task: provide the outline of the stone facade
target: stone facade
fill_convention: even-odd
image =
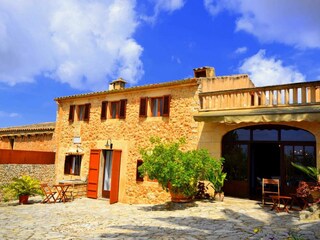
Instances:
[[[296,121],[276,122],[269,121],[258,123],[251,122],[232,124],[209,121],[196,121],[194,116],[198,114],[203,104],[213,105],[212,99],[201,103],[199,95],[204,91],[209,93],[216,92],[227,92],[233,89],[249,89],[255,87],[247,75],[224,76],[218,77],[214,76],[214,71],[207,68],[195,69],[195,77],[188,79],[172,82],[124,89],[118,86],[114,90],[94,93],[63,97],[55,99],[58,105],[58,112],[56,128],[57,143],[56,166],[56,182],[63,180],[79,180],[86,181],[89,173],[90,153],[91,149],[110,149],[105,143],[112,142],[114,149],[122,150],[120,172],[119,201],[126,203],[159,203],[169,200],[170,196],[155,182],[145,179],[141,182],[136,180],[137,160],[141,160],[140,149],[148,146],[150,137],[155,136],[169,140],[175,140],[181,137],[185,137],[187,142],[186,149],[197,149],[204,148],[209,150],[212,155],[217,158],[221,158],[221,142],[224,135],[231,130],[247,126],[262,124],[280,124],[304,129],[315,135],[317,143],[317,165],[320,166],[319,137],[319,122]],[[101,120],[102,101],[114,102],[126,99],[126,115],[124,119],[111,119],[109,115],[106,120]],[[79,148],[82,155],[81,171],[79,176],[64,174],[65,159],[68,152],[74,152]],[[151,110],[150,99],[170,95],[170,112],[169,117],[151,117]],[[90,117],[89,121],[78,120],[76,115],[73,122],[69,121],[70,106],[82,106],[90,104]],[[139,116],[140,98],[148,97],[148,114],[147,118]],[[103,168],[104,164],[100,162],[98,197],[101,197]],[[229,109],[230,99],[226,98],[219,107],[224,110]],[[73,143],[74,137],[81,137],[81,145]],[[245,107],[254,100],[245,96]]]
[[[14,127],[2,128],[0,130],[0,149],[25,150],[30,151],[34,151],[55,152],[56,148],[56,144],[54,134],[55,122],[50,122],[48,123],[34,124],[30,125]],[[15,177],[19,177],[23,175],[29,175],[45,183],[51,184],[55,183],[55,164],[8,164],[7,165],[5,161],[4,164],[0,164],[0,185],[8,183]],[[1,195],[0,200],[1,202]]]
[[[162,202],[169,199],[169,194],[162,190],[156,182],[147,181],[139,182],[136,181],[137,160],[142,159],[138,149],[148,146],[150,137],[156,136],[170,140],[174,140],[181,137],[185,137],[187,141],[186,149],[197,149],[199,124],[193,120],[193,113],[197,112],[199,104],[196,94],[198,89],[198,85],[195,79],[190,79],[168,84],[160,84],[145,88],[141,87],[120,90],[115,92],[111,91],[92,96],[68,97],[56,100],[59,107],[56,128],[57,143],[56,166],[56,181],[77,179],[86,180],[89,171],[90,149],[106,149],[105,144],[109,138],[113,144],[113,149],[122,149],[120,175],[119,201],[129,203],[143,203]],[[153,117],[149,116],[145,118],[139,117],[140,97],[160,97],[166,95],[170,95],[170,117]],[[64,166],[66,153],[75,147],[73,143],[73,139],[76,135],[81,137],[81,145],[80,147],[83,151],[80,176],[64,175]],[[101,112],[101,103],[104,101],[117,101],[121,99],[127,99],[126,112],[126,119],[113,119],[101,120],[100,116]],[[69,122],[68,118],[70,105],[81,105],[91,103],[89,122],[79,121]]]
[[[19,177],[24,175],[28,175],[41,181],[42,182],[47,183],[51,185],[54,184],[55,176],[54,170],[55,168],[54,164],[0,164],[0,185],[8,183],[15,177]],[[1,200],[1,191],[0,193],[0,202]]]

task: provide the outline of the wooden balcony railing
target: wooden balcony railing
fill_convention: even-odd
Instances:
[[[201,111],[205,111],[229,109],[246,109],[255,108],[280,107],[312,105],[316,105],[320,104],[320,81],[313,82],[307,82],[290,84],[259,87],[229,90],[206,92],[201,92],[200,95]]]

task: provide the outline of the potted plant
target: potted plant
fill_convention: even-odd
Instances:
[[[224,173],[223,170],[223,163],[224,159],[221,159],[217,168],[212,168],[208,173],[208,177],[207,177],[210,182],[211,183],[214,190],[214,199],[216,200],[223,201],[224,197],[224,192],[223,194],[222,187],[224,186],[224,182],[226,179],[227,173]]]
[[[13,178],[11,183],[3,185],[1,188],[3,193],[3,197],[5,201],[7,201],[13,199],[19,199],[19,204],[24,204],[28,203],[28,200],[29,196],[39,195],[43,194],[42,193],[39,180],[33,178],[27,175],[26,175],[19,178]]]
[[[144,176],[148,176],[149,179],[154,180],[156,179],[163,189],[170,192],[172,202],[187,202],[192,200],[197,191],[197,185],[199,180],[206,180],[208,169],[219,166],[218,165],[217,161],[211,157],[207,150],[195,150],[183,151],[180,149],[181,145],[185,143],[185,139],[180,139],[175,142],[166,142],[158,138],[151,138],[152,147],[140,150],[143,159],[143,163],[139,168],[139,172]]]
[[[317,203],[319,203],[320,201],[320,168],[318,169],[315,167],[309,166],[305,166],[291,162],[292,166],[293,166],[306,174],[312,179],[315,181],[315,184],[310,184],[308,185],[308,189],[312,198],[312,202]],[[299,188],[301,188],[300,185]],[[306,182],[305,185],[307,184]]]

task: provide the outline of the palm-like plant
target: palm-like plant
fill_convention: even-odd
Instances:
[[[26,175],[19,178],[13,178],[11,183],[3,185],[1,188],[3,193],[3,197],[5,201],[6,201],[23,196],[28,196],[41,195],[42,193],[39,180],[33,178],[29,176]]]
[[[317,182],[320,182],[320,168],[318,169],[315,167],[309,166],[305,166],[291,162],[292,166],[293,166],[306,174],[311,178]]]

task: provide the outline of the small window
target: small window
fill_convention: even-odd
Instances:
[[[115,119],[125,119],[126,115],[126,107],[127,101],[126,99],[122,99],[122,100],[114,102],[111,102],[110,107],[110,118]]]
[[[162,116],[163,114],[163,99],[162,97],[160,98],[152,98],[151,101],[151,105],[152,115],[153,117]]]
[[[90,109],[90,104],[87,104],[83,105],[79,105],[77,110],[78,118],[79,121],[89,121]]]
[[[144,180],[140,173],[139,172],[138,168],[143,164],[143,161],[141,160],[137,160],[137,164],[136,175],[136,181],[138,181],[142,182]]]
[[[80,172],[81,166],[82,155],[67,155],[65,159],[64,174],[76,175],[80,176]]]
[[[79,105],[78,108],[78,120],[84,120],[85,105]]]
[[[119,107],[119,102],[111,102],[111,110],[110,114],[112,119],[120,118],[119,117],[118,113],[119,109],[118,111]]]
[[[171,96],[167,95],[166,96],[154,98],[151,98],[151,108],[152,116],[155,117],[160,116],[167,117],[169,116],[170,106],[170,97]]]

